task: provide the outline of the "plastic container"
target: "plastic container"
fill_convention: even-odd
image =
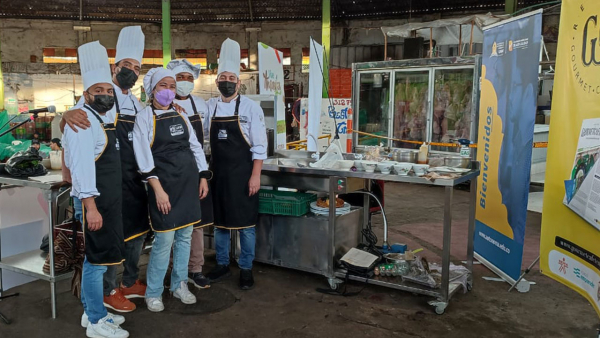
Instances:
[[[50,151],[50,157],[51,169],[56,170],[61,170],[62,168],[62,151]]]
[[[427,164],[428,158],[429,149],[427,143],[423,143],[419,149],[417,164]]]
[[[302,193],[285,191],[267,190],[259,190],[259,213],[266,214],[292,216],[302,216],[309,212],[310,208],[310,203],[317,200],[317,195],[315,194]]]

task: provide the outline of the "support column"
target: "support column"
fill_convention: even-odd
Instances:
[[[5,110],[4,103],[4,85],[2,69],[1,57],[0,58],[0,112],[4,111]],[[1,44],[0,46],[0,51],[1,49]],[[1,41],[1,36],[0,39]],[[1,280],[0,283],[1,285]]]
[[[329,80],[329,75],[330,51],[330,47],[331,43],[330,38],[331,23],[330,21],[331,17],[330,8],[330,0],[322,0],[322,43],[324,52],[323,55],[323,98],[328,98]]]
[[[506,14],[512,14],[516,12],[517,11],[518,1],[519,0],[505,0],[505,10]]]
[[[171,39],[171,11],[170,0],[162,0],[162,25],[163,47],[163,66],[166,67],[169,62],[170,62],[172,58]]]

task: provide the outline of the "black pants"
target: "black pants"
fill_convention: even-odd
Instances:
[[[125,243],[125,260],[123,263],[124,269],[122,279],[122,284],[126,287],[131,287],[139,277],[139,269],[138,265],[146,235],[142,235]],[[112,265],[107,267],[107,271],[104,275],[104,295],[108,296],[112,290],[118,288],[119,284],[117,281],[117,265]]]

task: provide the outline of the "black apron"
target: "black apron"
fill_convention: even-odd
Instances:
[[[117,135],[120,141],[120,145],[122,177],[122,202],[123,206],[122,210],[124,234],[126,242],[133,239],[148,233],[150,228],[148,212],[148,199],[146,189],[141,177],[135,157],[133,147],[133,129],[136,116],[138,112],[134,105],[135,115],[121,115],[118,100],[115,99],[117,113],[115,122]]]
[[[89,262],[96,265],[115,265],[123,262],[125,249],[122,218],[121,179],[121,160],[119,148],[120,147],[114,124],[105,124],[102,120],[91,108],[83,106],[88,110],[98,119],[104,131],[107,141],[103,152],[95,159],[96,187],[101,196],[95,197],[95,204],[103,220],[101,229],[94,231],[88,231],[86,217],[87,211],[83,207],[83,226],[85,238],[85,253]]]
[[[194,226],[194,228],[200,228],[215,224],[214,223],[213,210],[212,193],[210,188],[207,195],[204,199],[200,201],[201,209],[202,221]],[[194,115],[188,117],[194,131],[200,144],[204,147],[204,134],[202,116],[198,112],[192,96],[188,96],[191,103]]]
[[[176,230],[199,223],[201,219],[201,213],[199,195],[199,170],[193,153],[190,147],[188,127],[183,117],[174,111],[157,116],[153,108],[154,116],[154,137],[151,146],[156,173],[163,188],[169,197],[169,201],[171,205],[171,211],[166,215],[159,211],[156,202],[156,198],[152,187],[148,184],[148,193],[149,207],[153,232],[164,232]]]
[[[248,184],[252,174],[253,164],[251,149],[242,132],[239,119],[239,108],[241,96],[237,98],[234,116],[222,117],[215,117],[217,110],[218,102],[211,119],[210,132],[211,156],[211,168],[213,175],[211,182],[211,189],[213,193],[214,211],[214,221],[215,227],[233,230],[254,227],[258,220],[259,199],[258,194],[250,197]]]

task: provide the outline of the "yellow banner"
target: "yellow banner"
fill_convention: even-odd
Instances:
[[[543,273],[575,290],[588,299],[600,316],[600,232],[590,221],[590,213],[600,212],[598,194],[600,186],[600,161],[594,164],[600,153],[596,147],[587,146],[599,142],[598,122],[591,119],[600,119],[600,0],[563,0],[562,5],[555,79],[554,83],[544,200],[541,237],[540,264]],[[572,206],[576,202],[578,207]]]

